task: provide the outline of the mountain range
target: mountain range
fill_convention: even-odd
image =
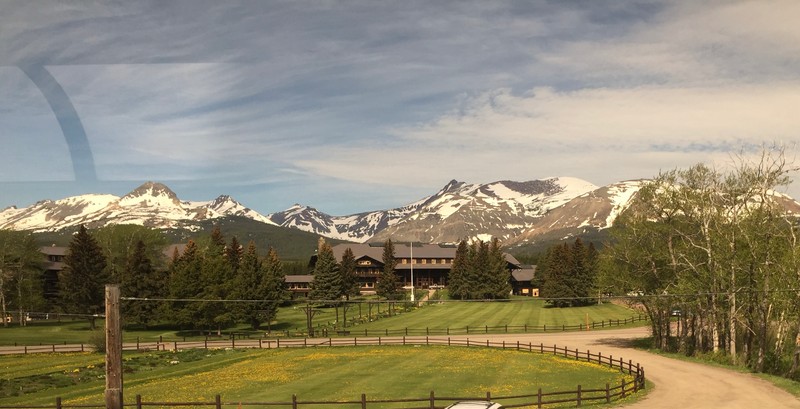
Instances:
[[[161,183],[147,182],[122,197],[108,194],[88,194],[56,200],[43,200],[24,208],[11,207],[0,211],[0,228],[41,232],[68,229],[82,224],[94,228],[110,224],[137,224],[155,228],[197,230],[209,221],[227,218],[245,218],[261,224],[296,229],[335,239],[356,242],[381,241],[385,240],[451,243],[464,239],[482,239],[499,238],[508,246],[523,246],[527,244],[596,232],[609,227],[641,185],[642,181],[630,181],[599,187],[580,179],[563,177],[522,182],[502,181],[485,184],[470,184],[453,180],[434,194],[398,208],[333,217],[312,207],[297,204],[283,211],[264,216],[226,195],[204,202],[181,201],[173,191]]]

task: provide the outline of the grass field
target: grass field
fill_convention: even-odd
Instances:
[[[360,323],[347,326],[355,334],[361,331],[398,330],[409,328],[420,330],[430,329],[462,329],[468,327],[479,329],[487,327],[520,326],[540,327],[545,325],[557,329],[564,325],[576,325],[585,323],[630,318],[637,314],[628,308],[608,303],[588,307],[548,308],[542,300],[525,297],[520,297],[504,302],[452,302],[434,303],[389,317],[384,316],[378,317],[378,307],[373,305],[371,312],[367,304],[352,304],[347,313],[348,319],[361,317]],[[33,321],[26,327],[13,326],[6,328],[0,327],[0,345],[28,345],[74,343],[87,343],[92,332],[86,320],[68,320],[59,322],[54,320]],[[197,332],[183,332],[165,326],[144,330],[124,330],[123,335],[125,341],[132,342],[138,339],[144,342],[157,340],[161,337],[166,340],[201,338]],[[306,326],[306,316],[302,308],[305,303],[281,308],[278,314],[278,320],[270,327],[278,334],[287,331],[303,330]],[[313,320],[315,327],[326,328],[341,327],[343,311],[339,309],[339,324],[335,308],[317,308]],[[251,332],[244,324],[225,330],[229,332]],[[380,312],[385,315],[389,306],[383,305]],[[254,335],[261,336],[266,331],[259,331]],[[96,322],[102,326],[102,319]]]
[[[293,393],[301,400],[358,400],[363,392],[370,399],[425,398],[433,390],[437,396],[464,397],[482,397],[490,390],[492,397],[535,393],[540,386],[545,391],[575,390],[579,383],[585,388],[619,384],[623,376],[619,371],[596,365],[532,353],[497,349],[433,346],[385,346],[381,347],[342,347],[309,349],[193,351],[125,354],[125,402],[131,402],[138,393],[146,401],[212,402],[216,394],[222,395],[224,401],[239,402],[290,401]],[[102,402],[104,382],[102,374],[102,354],[62,354],[0,356],[0,378],[6,387],[0,390],[0,405],[19,404],[52,404],[57,396],[63,397],[64,403],[79,404]],[[59,385],[24,394],[16,388],[17,383],[49,376],[65,379]],[[79,376],[85,377],[74,385]]]

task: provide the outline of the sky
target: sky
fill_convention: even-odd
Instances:
[[[504,180],[525,181],[557,176],[576,177],[600,186],[620,181],[652,177],[663,171],[704,163],[723,168],[739,158],[758,154],[764,146],[781,145],[788,160],[796,163],[800,133],[800,4],[796,1],[276,1],[54,1],[0,0],[0,208],[88,193],[125,194],[148,180],[166,183],[182,200],[203,201],[225,194],[265,215],[299,203],[336,216],[397,207],[435,193],[453,179],[476,184]],[[800,181],[784,190],[800,198]]]

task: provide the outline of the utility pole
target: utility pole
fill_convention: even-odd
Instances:
[[[122,409],[123,401],[122,394],[123,390],[122,373],[122,344],[120,312],[120,290],[118,284],[109,284],[105,286],[105,313],[106,353],[105,357],[106,369],[105,403],[106,409]]]

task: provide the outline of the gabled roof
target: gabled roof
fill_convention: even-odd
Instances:
[[[519,282],[530,282],[535,277],[536,265],[520,265],[520,268],[512,271],[512,280]]]

